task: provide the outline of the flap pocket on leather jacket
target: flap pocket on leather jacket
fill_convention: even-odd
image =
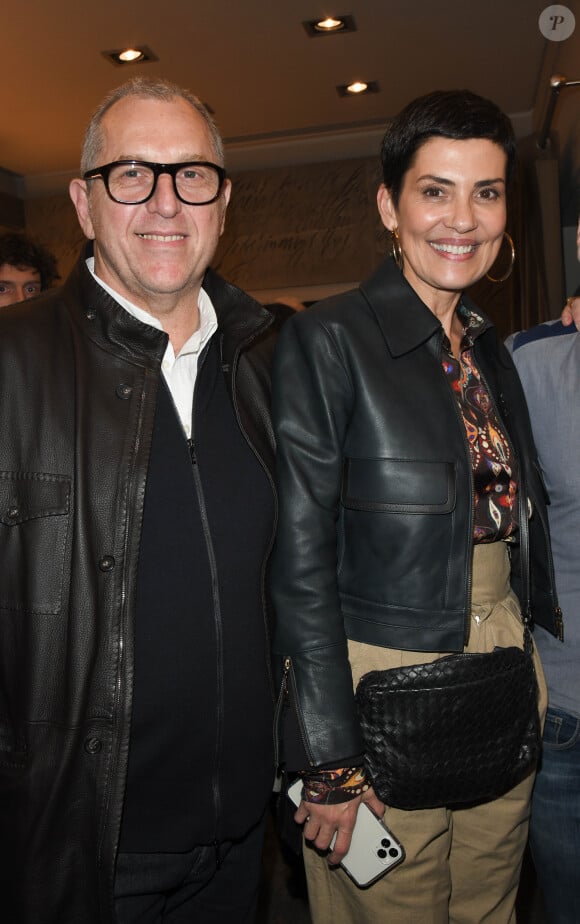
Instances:
[[[0,523],[9,526],[17,525],[41,517],[62,515],[68,513],[69,506],[70,484],[68,479],[58,476],[39,473],[24,473],[0,472]]]
[[[3,722],[0,718],[0,767],[20,767],[24,765],[26,754],[25,744],[23,740],[18,739],[9,723]]]
[[[393,459],[346,459],[344,466],[341,501],[345,507],[354,510],[412,514],[445,514],[453,510],[456,504],[454,463],[443,461],[424,461]]]
[[[60,612],[65,547],[69,521],[71,480],[64,476],[42,473],[1,471],[0,476],[0,608],[50,615]]]

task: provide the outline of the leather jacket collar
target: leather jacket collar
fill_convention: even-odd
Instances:
[[[87,242],[80,258],[63,287],[62,293],[69,312],[88,338],[102,348],[114,348],[120,355],[124,354],[130,358],[160,363],[166,349],[168,337],[165,332],[143,323],[131,315],[96,282],[86,266],[86,260],[93,252],[92,242]],[[217,314],[219,331],[222,337],[222,355],[225,363],[231,363],[237,349],[273,324],[274,319],[270,312],[248,295],[224,280],[209,267],[203,281],[203,286],[212,300]]]
[[[359,287],[374,314],[380,327],[388,347],[393,356],[399,356],[412,351],[442,329],[439,320],[421,300],[406,280],[392,258],[383,263],[375,273]]]
[[[375,316],[392,356],[400,356],[412,351],[436,334],[441,334],[442,326],[431,310],[425,305],[397,267],[393,259],[387,259],[368,280],[361,284],[360,289]],[[484,321],[483,333],[494,325],[467,295],[462,294],[461,300],[467,311],[475,311]],[[502,356],[502,366],[506,364]]]

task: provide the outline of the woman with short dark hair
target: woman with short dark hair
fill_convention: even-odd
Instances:
[[[496,648],[531,666],[531,657],[520,655],[532,617],[556,634],[561,630],[551,576],[545,505],[526,408],[515,369],[490,322],[463,292],[486,274],[495,280],[514,257],[513,244],[505,232],[507,184],[513,168],[515,142],[509,120],[493,103],[467,91],[435,92],[410,103],[390,125],[382,145],[383,179],[377,198],[381,219],[391,235],[393,255],[359,289],[325,300],[287,322],[282,332],[275,365],[274,413],[279,455],[280,514],[273,582],[278,625],[275,648],[284,672],[280,714],[283,764],[303,775],[303,800],[295,816],[312,848],[304,850],[314,924],[365,924],[385,919],[400,924],[511,923],[527,829],[545,690],[540,664],[525,696],[516,691],[515,672],[504,677],[500,704],[494,694]],[[450,764],[451,791],[430,786],[426,747],[397,788],[373,752],[361,689],[371,680],[379,686],[411,666],[427,672],[441,656],[478,654],[488,682],[480,734],[483,758],[471,768],[459,741],[438,730],[439,716],[422,728],[422,716],[410,710],[400,738],[418,729],[438,757]],[[361,801],[381,816],[405,847],[406,860],[366,889],[359,889],[337,865],[346,853]],[[500,745],[505,702],[524,730],[516,743],[518,766],[491,767]],[[456,698],[468,716],[477,705],[463,689]],[[389,755],[388,731],[374,728],[384,755]],[[454,672],[461,658],[440,663]],[[320,855],[337,835],[328,857]]]

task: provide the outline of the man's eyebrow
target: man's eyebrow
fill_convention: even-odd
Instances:
[[[170,164],[177,163],[189,163],[205,161],[206,157],[199,153],[186,153],[183,156],[176,160],[166,161],[155,161],[142,156],[136,156],[132,154],[121,154],[115,159],[118,161],[129,161],[143,163],[166,163]]]

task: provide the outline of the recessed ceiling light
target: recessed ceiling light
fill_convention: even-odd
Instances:
[[[343,97],[348,96],[355,96],[366,95],[370,93],[376,93],[381,92],[377,81],[362,81],[358,80],[346,85],[341,85],[336,87],[338,94]]]
[[[330,16],[325,19],[317,22],[314,27],[316,31],[325,32],[332,32],[344,29],[344,22],[339,19],[335,19]]]
[[[323,19],[305,21],[302,23],[309,37],[314,37],[356,31],[356,25],[354,19],[351,15],[333,16],[329,15]]]
[[[141,50],[131,48],[121,52],[118,57],[121,62],[126,63],[132,63],[137,61],[143,59],[144,55]]]
[[[135,46],[127,48],[105,51],[100,53],[116,66],[124,66],[132,64],[153,62],[159,59],[147,46]]]
[[[356,81],[348,86],[347,87],[347,92],[354,94],[365,93],[368,89],[368,83],[361,81]]]

